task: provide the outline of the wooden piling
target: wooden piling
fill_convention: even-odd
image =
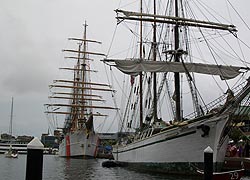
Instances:
[[[213,150],[208,146],[204,151],[204,180],[212,180],[213,174]]]
[[[27,155],[26,172],[26,180],[42,180],[43,166],[43,152],[44,146],[41,142],[36,136],[27,146]]]

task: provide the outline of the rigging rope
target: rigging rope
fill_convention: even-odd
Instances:
[[[204,37],[204,35],[200,28],[199,27],[200,32],[203,37],[210,52],[216,64],[217,65],[218,65],[217,61],[214,55],[210,45],[209,45],[207,41]],[[221,90],[223,92],[222,88],[220,87],[218,83],[215,79],[214,76],[212,76],[215,81],[217,85]],[[225,81],[225,82],[228,88],[229,88],[229,86],[226,80]]]
[[[229,3],[233,10],[234,10],[241,20],[245,25],[248,29],[249,31],[250,29],[250,27],[248,25],[241,16],[231,3],[230,0],[227,0],[228,4]]]

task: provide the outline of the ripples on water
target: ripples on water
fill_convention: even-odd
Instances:
[[[173,180],[190,180],[194,178],[172,177],[160,174],[153,174],[138,172],[134,170],[129,170],[125,168],[118,167],[112,168],[105,168],[101,165],[104,160],[100,159],[90,159],[86,160],[82,159],[68,159],[60,158],[56,156],[47,156],[44,160],[44,174],[43,178],[47,180],[55,179],[66,180],[72,180],[76,179],[83,180],[87,179],[96,180],[104,179],[113,180],[120,180],[124,179],[129,180],[135,180],[139,179],[148,180],[160,179]]]
[[[159,174],[143,172],[120,167],[110,168],[105,168],[101,166],[101,163],[106,160],[100,159],[87,159],[89,160],[81,159],[70,159],[60,158],[57,156],[50,156],[46,155],[48,156],[44,156],[43,169],[43,180],[101,180],[105,179],[110,180],[138,180],[136,179],[145,180],[194,180],[194,177],[188,177],[172,176],[163,174]],[[5,158],[4,155],[0,155],[0,180],[24,180],[26,173],[26,155],[19,155],[18,159],[13,159]],[[245,180],[250,180],[246,177]]]

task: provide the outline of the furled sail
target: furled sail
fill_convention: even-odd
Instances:
[[[129,60],[111,60],[115,62],[115,66],[121,71],[127,74],[134,75],[138,75],[141,71],[148,72],[175,72],[184,73],[188,71],[189,72],[199,73],[213,75],[218,75],[223,79],[230,79],[234,78],[240,74],[242,69],[246,69],[246,68],[234,66],[216,65],[209,64],[195,63],[185,63],[177,62],[155,61],[147,61],[133,60],[135,61]]]

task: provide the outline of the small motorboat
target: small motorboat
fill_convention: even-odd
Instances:
[[[236,170],[229,171],[219,172],[213,172],[213,175],[212,180],[233,180],[231,179],[236,180],[241,180],[241,179],[244,175],[245,170],[243,169],[240,169]],[[204,172],[199,170],[197,172],[200,174],[204,175]]]
[[[16,150],[11,148],[10,146],[10,149],[6,152],[5,153],[5,157],[8,158],[17,158],[18,156],[18,154]]]

